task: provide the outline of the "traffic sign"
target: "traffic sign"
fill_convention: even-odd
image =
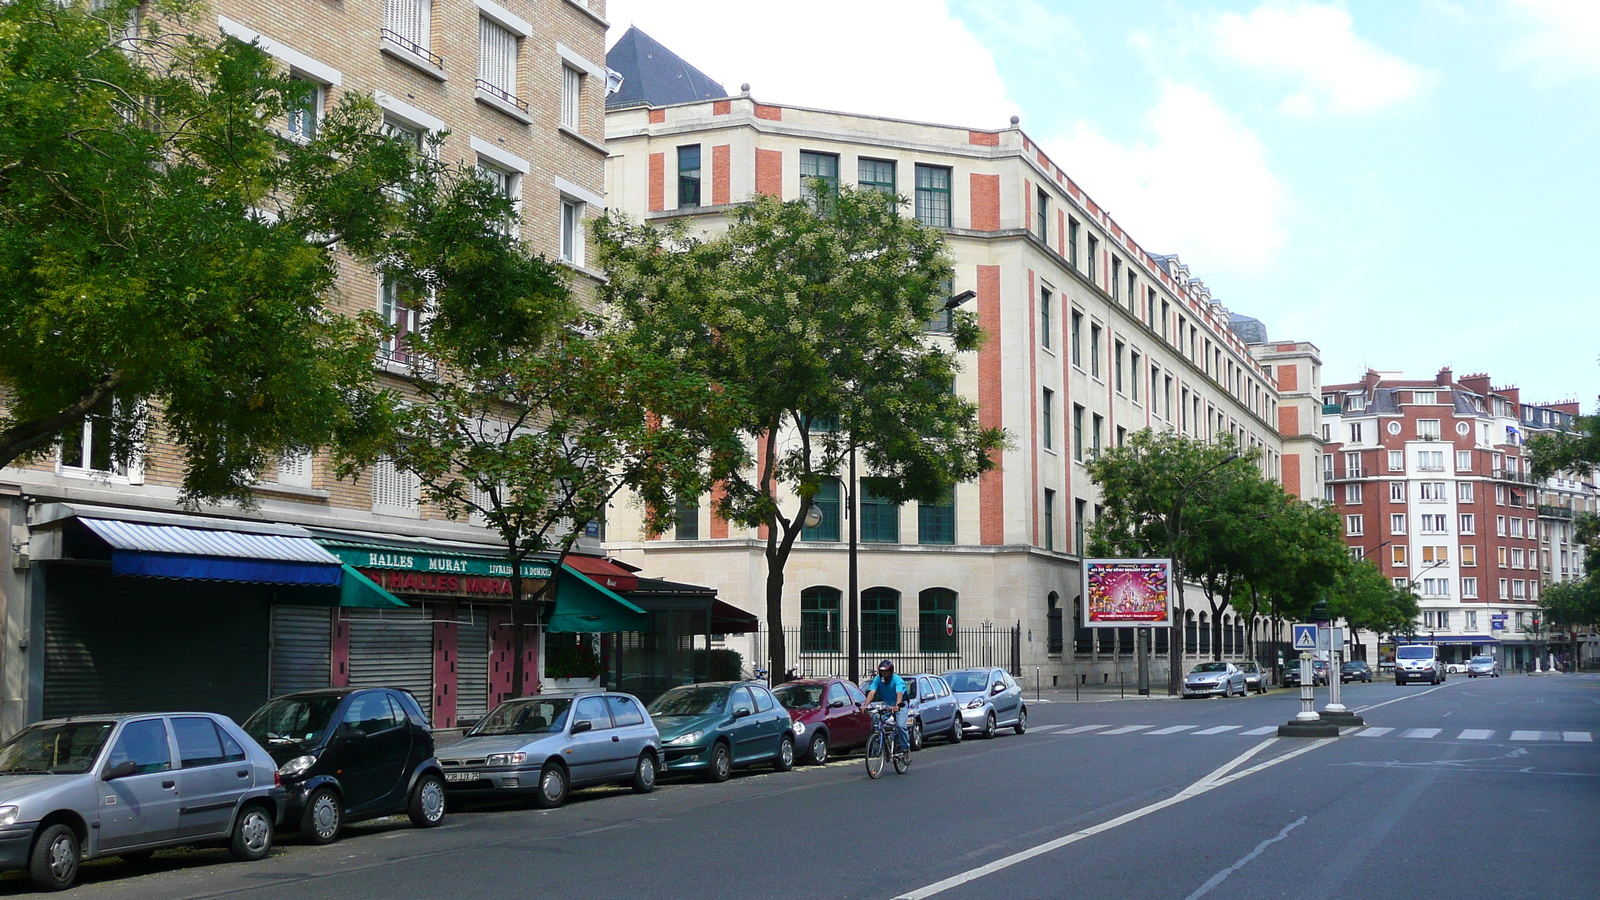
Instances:
[[[1317,624],[1296,624],[1292,625],[1293,647],[1296,651],[1314,651],[1319,648],[1318,633],[1319,629]]]
[[[953,635],[954,629],[954,624],[953,617],[947,615],[945,622],[946,636]]]

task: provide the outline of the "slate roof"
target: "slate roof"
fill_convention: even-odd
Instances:
[[[1247,343],[1256,344],[1262,344],[1268,342],[1268,335],[1264,323],[1255,318],[1236,313],[1230,313],[1229,328]]]
[[[607,67],[624,77],[620,89],[606,98],[607,110],[641,106],[658,107],[701,100],[725,98],[729,95],[722,86],[635,26],[631,26],[607,53]]]

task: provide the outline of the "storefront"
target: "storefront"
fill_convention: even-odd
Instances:
[[[682,684],[741,678],[742,662],[737,653],[721,646],[724,634],[757,632],[759,618],[718,599],[713,588],[648,578],[637,578],[631,589],[621,595],[648,613],[648,626],[641,632],[604,634],[601,644],[605,686],[633,693],[647,702],[670,688]]]

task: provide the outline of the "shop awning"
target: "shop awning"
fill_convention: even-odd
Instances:
[[[635,572],[615,561],[601,557],[580,555],[574,553],[566,556],[562,562],[565,566],[589,577],[598,584],[616,592],[627,592],[636,589],[639,580]]]
[[[345,563],[342,567],[342,578],[338,586],[308,585],[287,586],[277,590],[275,598],[277,602],[295,605],[335,606],[353,608],[407,608],[409,604],[377,584],[354,568]]]
[[[564,565],[557,576],[557,589],[553,612],[546,626],[547,631],[553,633],[641,632],[648,630],[648,616],[645,611],[584,574]]]
[[[759,617],[724,601],[717,600],[713,602],[711,613],[711,631],[715,634],[738,633],[752,633],[759,630]]]
[[[77,520],[112,547],[112,574],[176,579],[293,585],[340,585],[343,575],[340,561],[308,537],[302,537],[116,520],[80,516]]]

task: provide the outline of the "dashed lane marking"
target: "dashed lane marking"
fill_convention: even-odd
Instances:
[[[1193,734],[1200,735],[1208,735],[1221,734],[1230,731],[1238,730],[1244,726],[1232,725],[1226,725],[1224,726],[1217,726],[1197,731]]]
[[[1278,726],[1274,725],[1269,725],[1241,732],[1241,736],[1259,736],[1271,734],[1275,734]]]
[[[1127,725],[1099,733],[1103,735],[1118,735],[1131,733],[1154,727],[1150,725]]]
[[[1486,740],[1492,737],[1493,730],[1471,729],[1461,731],[1459,738],[1463,740]]]
[[[1355,736],[1362,737],[1377,737],[1385,735],[1395,730],[1393,727],[1369,727],[1361,731],[1356,732]]]
[[[1195,725],[1177,725],[1146,732],[1151,735],[1162,735],[1175,734],[1199,727]]]
[[[1430,739],[1437,736],[1443,729],[1437,728],[1414,728],[1408,730],[1400,736],[1404,738]]]
[[[1592,735],[1588,732],[1562,732],[1563,740],[1567,742],[1582,742],[1587,743],[1592,742]]]

